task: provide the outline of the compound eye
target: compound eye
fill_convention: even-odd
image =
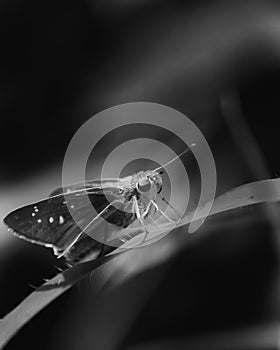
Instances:
[[[144,185],[142,185],[138,184],[137,188],[139,191],[139,192],[143,193],[147,192],[151,189],[151,185],[150,181]]]

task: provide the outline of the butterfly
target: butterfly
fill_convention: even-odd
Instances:
[[[149,233],[145,223],[145,220],[153,210],[160,213],[167,220],[174,223],[160,208],[156,202],[157,195],[161,195],[161,199],[168,205],[170,205],[161,194],[163,182],[162,178],[163,166],[153,170],[141,171],[128,177],[89,181],[85,183],[72,185],[65,188],[59,188],[53,191],[48,198],[42,200],[17,209],[8,214],[4,219],[4,223],[12,230],[15,235],[30,242],[52,248],[55,254],[59,257],[63,256],[70,265],[83,261],[106,255],[124,242],[124,237],[117,237],[118,244],[106,244],[109,237],[118,234],[138,219],[145,233],[144,241]],[[164,165],[164,167],[168,165],[188,151],[188,149]],[[171,205],[174,212],[178,213]],[[72,210],[75,215],[73,219]]]

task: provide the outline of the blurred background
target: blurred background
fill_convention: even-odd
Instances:
[[[3,0],[0,5],[1,51],[0,112],[2,125],[0,143],[0,201],[1,219],[15,208],[44,198],[54,188],[60,185],[63,156],[71,138],[79,127],[94,114],[117,104],[140,101],[160,103],[174,108],[187,115],[202,131],[214,154],[218,173],[217,195],[247,182],[280,176],[279,154],[280,28],[280,5],[278,1],[243,1],[125,0],[35,1]],[[8,345],[7,350],[22,347],[48,349],[170,349],[218,349],[278,349],[278,328],[271,327],[279,322],[279,271],[278,266],[280,222],[278,207],[274,205],[247,208],[211,218],[203,227],[195,242],[162,263],[138,275],[104,295],[92,295],[87,284],[76,286],[35,317]],[[1,223],[0,230],[0,318],[8,313],[33,290],[28,284],[38,286],[57,273],[55,267],[60,264],[50,250],[14,238]],[[107,144],[108,150],[123,139],[125,131],[121,131]],[[163,137],[167,144],[177,144],[168,134]],[[211,234],[204,237],[204,230]]]

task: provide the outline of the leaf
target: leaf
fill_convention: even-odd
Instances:
[[[0,321],[0,349],[2,349],[13,336],[31,319],[40,311],[60,295],[66,291],[72,286],[96,268],[112,258],[106,257],[100,259],[87,262],[74,266],[64,271],[45,283],[33,292],[25,299],[13,310]]]

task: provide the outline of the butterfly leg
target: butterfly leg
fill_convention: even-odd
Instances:
[[[158,212],[159,211],[169,222],[174,223],[174,221],[167,216],[158,206],[152,199],[151,202]]]
[[[149,233],[149,232],[144,222],[143,217],[140,212],[140,211],[136,196],[133,196],[133,208],[135,211],[137,219],[139,220],[143,227],[145,231],[145,235],[141,243],[142,244],[143,244],[147,237]]]
[[[60,258],[64,256],[74,245],[79,239],[84,232],[86,232],[93,223],[104,213],[108,210],[110,206],[116,203],[117,203],[117,201],[113,201],[113,202],[109,204],[97,215],[93,218],[79,234],[75,239],[65,250],[58,254],[57,254],[59,259]]]
[[[169,206],[173,211],[176,215],[178,220],[180,220],[181,215],[180,214],[168,201],[164,198],[162,194],[159,194],[161,198],[161,200]]]

